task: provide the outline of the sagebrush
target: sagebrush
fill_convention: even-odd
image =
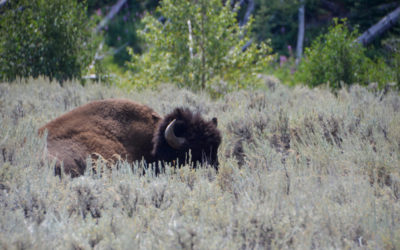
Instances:
[[[40,80],[22,84],[0,84],[0,249],[19,248],[52,249],[56,248],[177,249],[245,249],[249,248],[286,249],[368,248],[395,249],[400,247],[400,98],[398,92],[372,93],[359,86],[341,90],[335,96],[327,89],[289,88],[266,76],[265,81],[269,91],[241,91],[231,93],[217,100],[212,100],[204,93],[194,93],[168,85],[160,85],[156,91],[127,92],[114,87],[91,84],[83,87],[78,83],[66,83],[64,87]],[[60,178],[54,175],[54,162],[43,161],[46,145],[45,138],[38,137],[37,129],[50,120],[73,108],[93,100],[112,97],[131,99],[148,105],[163,115],[180,105],[202,113],[207,119],[217,115],[223,139],[219,154],[220,168],[218,172],[206,167],[194,170],[188,166],[175,170],[168,167],[165,174],[156,176],[150,171],[143,175],[138,164],[133,166],[121,161],[110,170],[105,169],[96,173],[87,172],[84,176],[72,179],[67,176]],[[105,167],[100,160],[96,167]]]

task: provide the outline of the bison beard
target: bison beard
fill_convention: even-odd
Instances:
[[[77,108],[55,119],[39,129],[40,136],[48,130],[47,145],[49,156],[56,159],[56,173],[60,174],[62,165],[66,173],[74,177],[83,174],[86,168],[86,157],[96,158],[100,155],[111,163],[120,158],[132,162],[144,160],[148,163],[153,163],[157,174],[161,171],[166,162],[173,165],[187,163],[207,163],[217,168],[218,164],[217,153],[221,140],[220,132],[217,128],[217,119],[213,117],[212,121],[206,121],[198,114],[192,113],[189,109],[178,108],[163,118],[149,107],[128,100],[114,99],[96,101]]]

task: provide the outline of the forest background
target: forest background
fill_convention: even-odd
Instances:
[[[120,86],[128,88],[154,86],[162,82],[169,82],[194,89],[205,89],[216,97],[230,91],[245,88],[260,87],[256,75],[265,74],[274,75],[285,83],[292,85],[303,83],[312,86],[328,83],[334,89],[346,84],[356,83],[366,85],[373,83],[380,87],[399,84],[399,40],[400,28],[398,20],[400,9],[398,2],[391,0],[378,1],[320,0],[288,0],[174,1],[95,0],[66,2],[61,0],[43,1],[11,1],[3,0],[0,4],[0,12],[3,17],[0,24],[2,30],[0,51],[1,79],[9,81],[22,78],[43,76],[62,82],[69,79],[93,79],[116,83]],[[371,35],[369,40],[360,40],[361,35]],[[379,23],[378,32],[370,28]]]

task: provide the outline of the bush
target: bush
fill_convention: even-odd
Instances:
[[[20,78],[32,77],[36,78],[42,75],[62,82],[69,79],[80,78],[83,70],[87,67],[93,57],[95,50],[94,38],[92,34],[92,23],[88,21],[85,2],[56,0],[22,0],[20,1],[10,1],[6,4],[5,9],[0,20],[0,27],[2,31],[0,35],[0,79],[10,81]]]
[[[265,84],[271,86],[269,91],[240,90],[213,101],[205,93],[197,94],[169,85],[164,85],[156,91],[125,91],[116,87],[89,83],[85,86],[70,81],[63,87],[41,80],[31,81],[23,85],[0,83],[0,249],[255,249],[400,249],[400,109],[400,93],[390,91],[385,95],[377,95],[357,86],[339,91],[337,97],[325,89],[310,89],[300,86],[292,88],[282,85],[272,78],[265,78]],[[219,150],[219,172],[206,166],[195,169],[186,165],[179,169],[166,168],[166,172],[156,177],[150,169],[142,176],[142,164],[131,164],[121,160],[109,171],[95,173],[88,168],[84,176],[74,178],[54,176],[54,162],[43,160],[46,153],[46,138],[37,137],[37,129],[47,122],[65,112],[93,100],[116,97],[129,99],[148,105],[163,115],[183,105],[210,118],[217,116],[223,140]],[[97,167],[106,168],[104,163],[98,162]]]
[[[389,64],[393,69],[393,77],[394,81],[396,84],[398,89],[400,90],[400,38],[392,37],[383,41],[383,44],[386,49],[387,53],[386,57],[389,59]]]
[[[142,55],[132,54],[133,58],[129,66],[134,70],[133,81],[135,85],[146,84],[156,84],[160,82],[174,82],[181,86],[189,86],[193,89],[207,89],[214,93],[218,93],[240,88],[255,84],[256,80],[256,72],[260,71],[270,60],[270,48],[264,43],[259,45],[252,43],[244,52],[243,47],[250,39],[250,32],[252,21],[241,27],[237,24],[236,13],[228,4],[224,6],[222,1],[216,0],[207,1],[201,0],[196,2],[183,0],[175,1],[165,0],[157,10],[165,20],[164,24],[148,14],[144,19],[145,28],[140,33],[148,47],[148,51]]]
[[[310,48],[306,48],[305,53],[305,57],[296,73],[296,78],[300,81],[307,84],[312,87],[326,83],[333,89],[340,88],[342,84],[349,84],[357,83],[363,85],[373,82],[377,82],[380,86],[392,80],[392,76],[390,70],[386,64],[381,60],[374,61],[366,56],[366,49],[359,44],[355,40],[358,35],[357,29],[351,32],[347,29],[345,19],[343,23],[339,23],[338,19],[334,19],[334,25],[330,27],[328,33],[321,36],[314,40]]]

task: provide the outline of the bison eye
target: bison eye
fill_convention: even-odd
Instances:
[[[174,128],[174,132],[176,136],[181,137],[183,136],[186,130],[186,127],[183,121],[176,121]]]

